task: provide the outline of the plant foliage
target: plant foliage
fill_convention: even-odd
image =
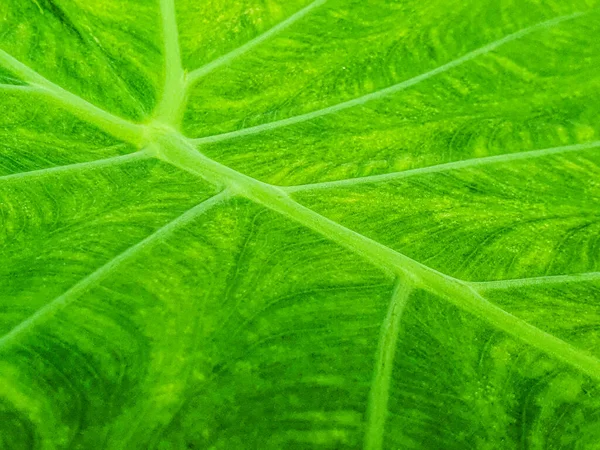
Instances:
[[[600,120],[600,4],[595,0],[233,0],[2,0],[0,8],[0,441],[1,449],[461,449],[597,449],[600,445]]]

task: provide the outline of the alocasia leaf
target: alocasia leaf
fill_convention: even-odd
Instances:
[[[2,0],[0,12],[0,449],[487,449],[599,449],[600,440],[600,2],[593,0],[369,0],[259,0],[215,1],[176,0]]]

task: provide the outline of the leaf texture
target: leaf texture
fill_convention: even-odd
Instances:
[[[237,0],[233,2],[178,0],[85,2],[81,0],[6,0],[0,6],[0,388],[0,448],[5,449],[461,449],[596,449],[600,440],[600,368],[598,303],[600,299],[600,39],[600,5],[596,0],[542,1]]]

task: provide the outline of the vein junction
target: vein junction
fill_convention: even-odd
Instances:
[[[135,124],[110,114],[47,80],[0,49],[0,64],[16,73],[32,86],[40,89],[77,115],[95,124],[117,137],[140,147],[152,148],[153,156],[201,177],[233,194],[241,195],[299,223],[369,260],[392,276],[405,280],[412,289],[424,289],[475,315],[495,327],[545,352],[549,353],[593,378],[600,379],[600,361],[583,351],[525,322],[487,301],[480,293],[485,287],[462,281],[439,272],[337,223],[298,203],[289,195],[292,191],[261,182],[210,159],[196,149],[197,144],[264,131],[336,112],[396,92],[488,52],[505,43],[533,32],[579,16],[580,14],[555,19],[520,31],[466,55],[423,75],[375,93],[312,113],[241,131],[197,140],[189,139],[173,128],[172,124],[177,123],[176,116],[183,108],[188,87],[181,64],[174,5],[172,0],[161,0],[165,46],[166,74],[162,99],[151,123],[146,125]],[[376,438],[381,432],[385,393],[385,385],[389,378],[387,361],[393,359],[393,351],[389,348],[397,335],[399,321],[407,293],[401,290],[396,292],[386,323],[379,356],[381,368],[376,372],[371,407],[372,449],[380,446]],[[114,268],[136,251],[136,246],[78,284],[9,334],[14,337],[43,318],[44,314],[52,314],[68,300],[80,295],[89,284]],[[168,231],[189,221],[180,219],[169,226]],[[548,149],[534,156],[556,153],[558,149]],[[451,163],[446,169],[456,168],[467,163]],[[311,9],[324,3],[318,0],[312,4]],[[139,248],[143,248],[148,242],[142,241]],[[490,158],[491,163],[502,157]],[[578,150],[581,148],[570,148],[566,151]]]

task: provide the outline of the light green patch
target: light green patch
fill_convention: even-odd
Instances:
[[[0,448],[13,450],[106,449],[457,449],[596,449],[600,440],[600,331],[600,147],[599,4],[596,0],[420,1],[224,1],[160,0],[149,1],[9,0],[0,4],[0,334]]]

